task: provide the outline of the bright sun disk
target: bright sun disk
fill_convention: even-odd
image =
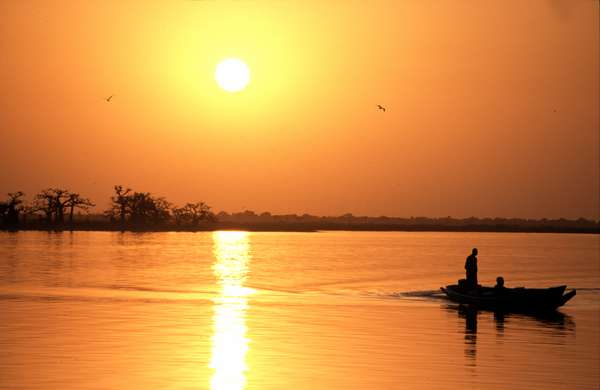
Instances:
[[[231,92],[237,92],[243,90],[250,80],[250,72],[248,67],[242,60],[235,58],[230,58],[222,61],[217,65],[215,73],[215,79],[220,87],[226,91]]]

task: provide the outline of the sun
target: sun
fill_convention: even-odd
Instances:
[[[235,58],[229,58],[221,61],[217,66],[215,72],[215,79],[220,87],[226,91],[231,92],[238,92],[244,89],[250,81],[250,71],[247,65],[242,60]]]

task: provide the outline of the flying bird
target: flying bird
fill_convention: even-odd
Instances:
[[[113,95],[108,96],[110,97],[108,97],[104,99],[108,102],[110,102],[113,97]]]
[[[383,111],[384,112],[386,111],[385,107],[382,106],[378,104],[377,107],[379,109]]]

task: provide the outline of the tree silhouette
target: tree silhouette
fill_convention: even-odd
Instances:
[[[173,208],[172,213],[176,224],[182,226],[197,227],[202,221],[210,222],[216,220],[215,214],[210,211],[210,206],[203,202],[197,202],[195,203],[188,203],[184,206],[180,208]]]
[[[108,214],[114,219],[115,214],[119,216],[119,220],[122,227],[125,225],[126,217],[128,213],[128,206],[130,202],[130,197],[129,193],[131,192],[131,188],[123,189],[123,185],[114,185],[115,195],[111,197],[111,210],[108,211]]]
[[[150,224],[162,224],[167,222],[170,217],[170,203],[164,198],[154,198],[149,192],[135,192],[128,197],[128,206],[130,214],[130,222],[134,225],[140,226]]]
[[[114,186],[115,195],[111,197],[111,207],[106,213],[113,220],[118,216],[122,229],[127,222],[135,226],[162,225],[168,222],[171,217],[171,204],[164,197],[154,197],[148,192],[135,192],[131,193],[131,188],[124,189],[119,185]]]
[[[128,206],[129,206],[131,215],[130,220],[132,224],[137,225],[141,225],[149,221],[153,205],[151,194],[146,192],[135,192],[130,196]]]
[[[151,210],[151,222],[158,224],[163,224],[168,222],[171,217],[171,212],[172,204],[163,197],[159,198],[151,198],[153,203]]]
[[[67,189],[53,188],[55,189],[51,189],[54,195],[55,219],[57,224],[63,224],[64,220],[64,213],[65,207],[69,199],[70,193]]]
[[[45,215],[46,224],[52,224],[53,222],[58,225],[64,224],[65,207],[70,209],[70,222],[72,223],[73,212],[75,208],[79,208],[86,209],[93,206],[93,204],[89,199],[81,197],[79,194],[71,192],[65,189],[57,188],[48,188],[43,190],[35,196],[33,207],[33,212],[42,211]]]
[[[52,189],[46,189],[35,195],[33,206],[36,211],[42,211],[45,215],[45,220],[47,224],[52,224],[56,208],[55,207],[55,197]]]
[[[69,209],[69,224],[73,224],[73,219],[74,209],[77,208],[84,210],[88,210],[91,207],[95,206],[90,200],[81,196],[77,193],[69,193],[65,206]]]
[[[6,215],[8,210],[8,206],[6,202],[2,201],[4,202],[0,202],[0,221],[3,226],[5,223]]]
[[[28,217],[34,215],[35,215],[38,210],[37,209],[33,204],[28,204],[30,205],[24,205],[22,208],[22,224],[23,226],[27,226]]]
[[[57,224],[62,224],[64,217],[64,209],[69,196],[69,191],[65,189],[55,188],[47,188],[38,193],[35,198],[35,207],[39,210],[44,212],[46,217],[46,221],[49,225],[53,222]]]
[[[14,193],[8,193],[8,198],[5,202],[0,202],[0,215],[3,225],[7,227],[12,228],[17,227],[19,223],[19,215],[23,208],[23,200],[21,199],[24,195],[23,191],[18,191]]]

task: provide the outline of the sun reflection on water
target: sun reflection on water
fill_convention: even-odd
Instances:
[[[214,371],[211,381],[211,390],[240,390],[244,388],[246,383],[245,373],[247,369],[246,362],[246,354],[249,348],[246,336],[246,313],[248,306],[247,296],[252,293],[252,289],[244,287],[250,259],[249,246],[249,234],[245,232],[220,231],[213,234],[215,262],[213,266],[213,270],[220,288],[220,294],[215,300],[213,320],[214,333],[212,339],[212,349],[210,366]]]

